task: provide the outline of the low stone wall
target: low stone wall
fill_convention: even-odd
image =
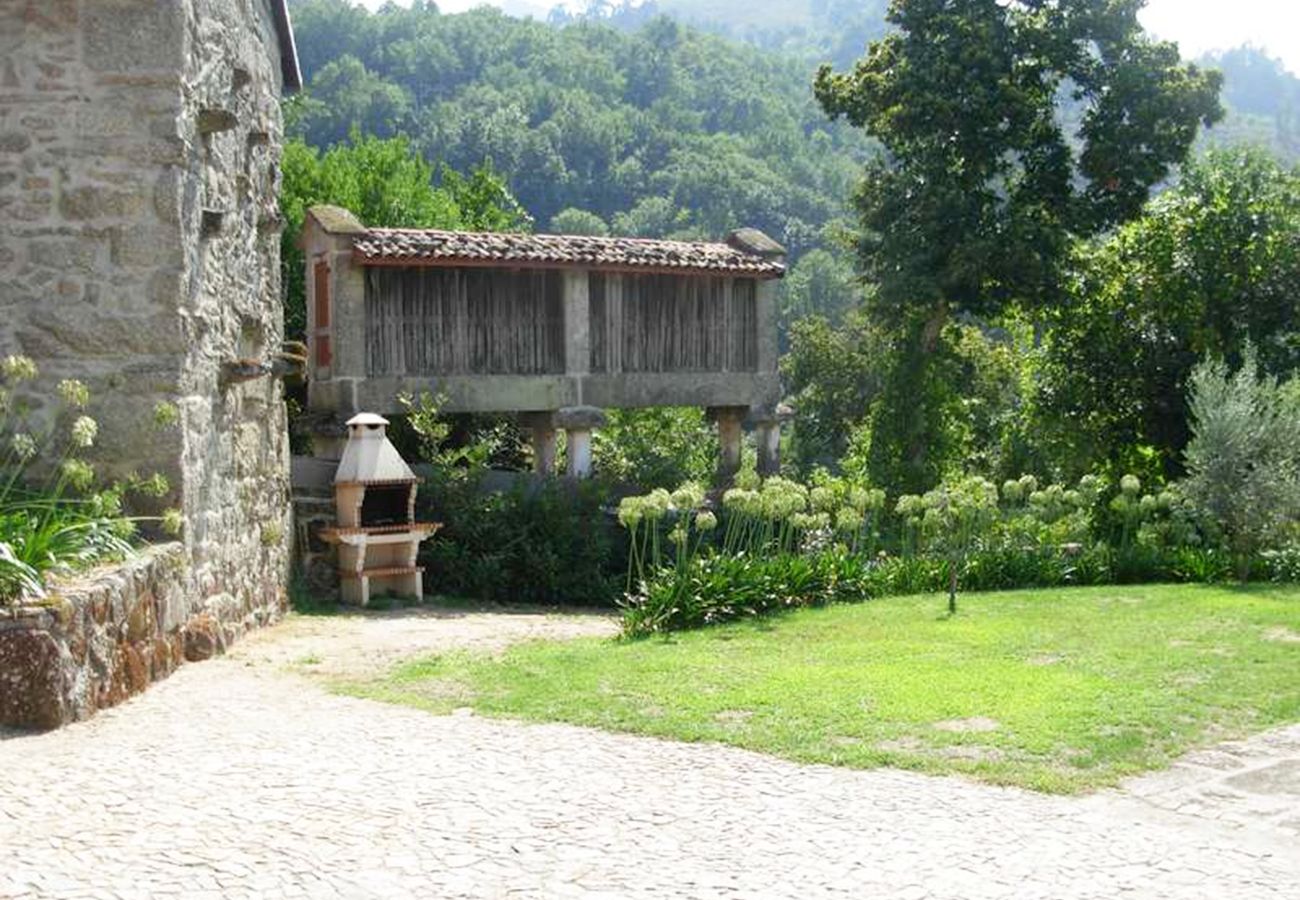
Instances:
[[[187,553],[182,543],[154,546],[128,562],[56,589],[38,605],[0,608],[0,725],[28,728],[53,728],[92,716],[97,710],[116,705],[174,671],[182,662],[202,660],[222,651],[244,631],[276,620],[286,608],[283,595],[252,609],[218,599],[195,611],[186,567]]]

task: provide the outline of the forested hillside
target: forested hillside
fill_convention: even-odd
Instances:
[[[568,215],[564,221],[636,235],[720,235],[739,225],[757,226],[786,244],[797,255],[824,242],[824,226],[843,216],[870,146],[862,132],[830,123],[813,101],[808,64],[659,19],[632,34],[597,22],[559,28],[486,9],[446,16],[425,5],[370,14],[341,0],[307,0],[293,9],[308,91],[291,112],[291,129],[319,148],[344,140],[353,127],[372,135],[406,134],[427,157],[466,172],[488,160],[543,229],[564,210],[580,209],[601,219]]]
[[[823,60],[844,69],[861,56],[867,44],[885,33],[888,0],[645,0],[591,0],[585,13],[555,11],[551,19],[563,23],[595,18],[634,30],[658,15],[667,15],[687,24],[810,61],[810,69]],[[1202,147],[1261,145],[1284,159],[1300,160],[1300,79],[1286,70],[1281,63],[1257,48],[1243,47],[1202,57],[1198,63],[1223,70],[1225,80],[1223,98],[1228,116],[1201,138]]]

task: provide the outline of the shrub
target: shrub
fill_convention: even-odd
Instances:
[[[475,479],[445,484],[436,492],[421,492],[424,515],[446,524],[436,537],[423,547],[421,560],[428,570],[428,583],[439,592],[497,602],[548,604],[612,605],[618,594],[618,575],[622,561],[602,505],[600,487],[591,483],[570,484],[554,480],[537,483],[523,477],[515,487],[505,492],[484,492]]]
[[[707,420],[703,410],[696,408],[656,408],[636,410],[609,410],[607,424],[593,434],[593,457],[595,469],[605,478],[644,489],[669,488],[690,481],[704,483],[712,477],[719,451],[716,431]]]
[[[1239,371],[1230,374],[1223,362],[1212,359],[1197,366],[1191,375],[1190,406],[1192,437],[1184,453],[1188,475],[1181,488],[1194,507],[1221,525],[1228,545],[1235,558],[1240,579],[1248,579],[1251,562],[1260,550],[1276,545],[1286,526],[1300,515],[1300,385],[1281,386],[1274,378],[1259,375],[1253,350],[1248,350]]]

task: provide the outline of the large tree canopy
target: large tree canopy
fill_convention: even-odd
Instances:
[[[286,223],[281,243],[285,298],[285,330],[288,337],[301,338],[306,328],[304,259],[297,243],[307,209],[315,204],[331,204],[348,208],[369,226],[465,229],[485,231],[514,231],[531,229],[532,222],[498,176],[486,165],[465,177],[445,166],[438,172],[414,150],[403,136],[385,140],[353,134],[350,142],[321,153],[297,140],[286,144],[282,165],[281,209]]]
[[[1135,447],[1150,447],[1173,475],[1189,435],[1186,400],[1190,371],[1206,355],[1240,365],[1247,345],[1254,345],[1261,370],[1273,376],[1288,376],[1300,370],[1300,170],[1287,170],[1265,154],[1240,151],[1213,154],[1184,169],[1179,185],[1154,199],[1143,216],[1081,252],[1067,302],[1052,316],[1042,401],[1057,427],[1051,429],[1066,446],[1059,455],[1085,467],[1105,462],[1133,466],[1113,455]]]
[[[1176,46],[1146,37],[1136,17],[1142,0],[892,0],[887,20],[898,30],[871,45],[866,56],[847,74],[823,67],[816,78],[815,94],[827,113],[866,129],[886,151],[870,163],[857,198],[861,226],[860,261],[866,278],[879,286],[869,306],[875,320],[898,333],[891,385],[873,414],[872,453],[877,478],[892,488],[923,491],[943,475],[944,418],[952,408],[952,384],[932,371],[944,350],[944,326],[956,311],[989,319],[1014,309],[1048,309],[1061,301],[1064,268],[1073,242],[1138,215],[1151,189],[1188,155],[1200,124],[1218,120],[1220,76],[1181,62]]]
[[[979,314],[999,313],[1008,302],[1045,303],[1057,297],[1058,273],[1071,236],[1090,234],[1138,214],[1152,186],[1165,179],[1194,143],[1198,126],[1220,119],[1219,75],[1181,62],[1176,45],[1148,39],[1136,18],[1142,0],[894,0],[887,19],[899,30],[874,44],[850,74],[835,74],[826,66],[817,74],[816,95],[828,113],[865,128],[884,145],[887,155],[872,163],[858,198],[864,232],[862,259],[870,275],[881,284],[880,302],[888,306],[943,303]],[[1063,113],[1069,100],[1082,105],[1076,134],[1069,133]]]

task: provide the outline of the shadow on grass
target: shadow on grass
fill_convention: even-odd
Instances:
[[[308,617],[407,619],[454,619],[481,614],[504,615],[562,615],[570,617],[606,618],[618,611],[613,608],[598,608],[587,606],[541,605],[499,603],[468,598],[442,595],[427,596],[423,603],[396,596],[384,596],[372,598],[370,605],[364,608],[343,604],[334,597],[324,598],[314,595],[305,585],[296,582],[290,589],[291,610],[296,615]]]

